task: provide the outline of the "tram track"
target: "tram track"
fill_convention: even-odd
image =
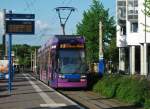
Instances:
[[[59,94],[60,93],[64,96],[65,96],[78,104],[86,109],[142,109],[144,108],[140,108],[133,105],[132,104],[128,104],[120,102],[118,100],[110,98],[107,98],[99,95],[93,92],[88,90],[78,89],[58,89],[56,90]],[[46,85],[48,84],[42,83]],[[34,76],[35,78],[35,75],[31,75]]]
[[[84,107],[88,109],[143,109],[141,108],[140,108],[130,104],[123,103],[111,98],[106,98],[99,95],[91,91],[77,90],[58,90],[60,93],[66,96],[79,104]]]
[[[65,93],[64,90],[57,90],[58,92],[70,99],[78,104],[86,109],[91,109],[89,107],[80,102],[76,99],[71,96],[68,95],[70,94]],[[93,109],[95,109],[94,107]]]

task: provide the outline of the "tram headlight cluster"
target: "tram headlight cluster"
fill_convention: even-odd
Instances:
[[[85,75],[81,75],[82,80],[83,79],[87,78],[87,76]]]
[[[60,78],[64,79],[66,77],[63,75],[59,75],[59,79]]]

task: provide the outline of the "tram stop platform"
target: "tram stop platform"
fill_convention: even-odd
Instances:
[[[0,109],[84,109],[84,108],[72,101],[64,96],[60,94],[56,91],[47,86],[41,82],[42,81],[37,80],[29,74],[24,74],[18,73],[20,74],[16,74],[13,82],[11,94],[9,94],[8,88],[8,84],[7,80],[0,80]]]

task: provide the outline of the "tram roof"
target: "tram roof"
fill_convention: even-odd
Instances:
[[[49,46],[60,43],[65,42],[70,42],[70,40],[77,39],[79,40],[77,41],[81,41],[79,42],[84,43],[85,39],[83,36],[79,35],[54,35],[54,36],[47,40],[47,42],[40,47],[38,51],[39,52],[48,47]]]

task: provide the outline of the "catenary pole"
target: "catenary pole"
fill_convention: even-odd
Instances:
[[[99,25],[99,68],[98,66],[99,70],[99,76],[102,76],[104,72],[104,63],[103,50],[103,39],[102,30],[103,32],[102,27],[102,23],[100,20]]]

